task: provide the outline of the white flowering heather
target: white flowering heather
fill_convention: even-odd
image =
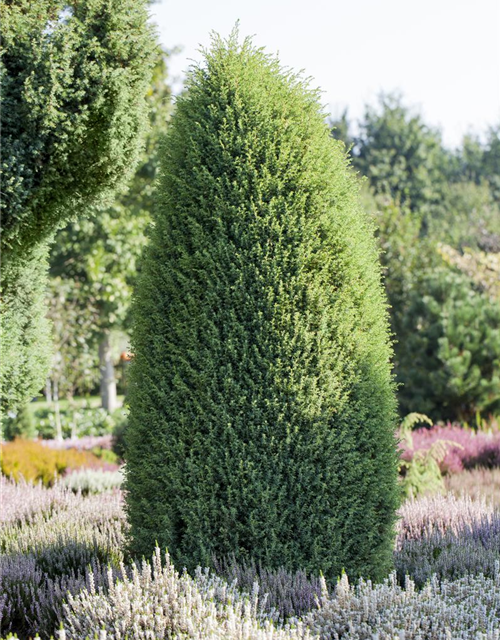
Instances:
[[[55,503],[52,509],[32,513],[23,521],[10,521],[0,528],[0,549],[2,553],[46,553],[49,548],[56,555],[61,552],[56,548],[65,545],[99,548],[114,556],[122,557],[121,549],[124,545],[124,535],[126,524],[122,506],[122,494],[118,491],[108,492],[101,495],[95,495],[85,498],[66,490],[66,504]]]
[[[112,449],[113,434],[107,434],[102,436],[86,436],[70,438],[67,438],[63,440],[51,439],[46,439],[40,440],[40,443],[50,448],[57,449],[68,449],[72,448],[82,450],[91,450],[97,447],[105,449]]]
[[[454,579],[468,573],[473,575],[481,573],[491,577],[494,573],[496,564],[500,559],[500,512],[494,510],[492,506],[482,501],[473,501],[466,497],[459,498],[449,495],[445,497],[424,498],[406,503],[399,512],[401,516],[394,555],[395,567],[400,583],[404,582],[405,576],[410,575],[420,587],[434,575],[440,578]]]
[[[101,589],[92,588],[75,596],[69,596],[65,609],[64,625],[67,639],[80,640],[81,638],[98,636],[104,629],[108,640],[134,639],[191,638],[228,640],[245,638],[259,640],[296,640],[314,637],[299,622],[294,629],[277,627],[260,612],[257,588],[251,595],[242,595],[220,579],[198,569],[194,579],[186,573],[181,575],[174,568],[167,553],[163,567],[160,552],[157,548],[151,564],[144,562],[141,569],[134,567],[130,578],[123,572],[120,580],[110,586],[106,593]]]
[[[381,586],[362,582],[351,588],[344,576],[331,597],[321,591],[321,581],[302,572],[270,571],[255,565],[241,566],[233,561],[216,563],[219,577],[201,568],[192,576],[177,574],[167,558],[162,568],[158,550],[152,564],[144,563],[140,568],[122,565],[126,526],[120,490],[85,497],[59,485],[47,488],[0,479],[1,502],[0,543],[0,636],[12,632],[24,640],[38,633],[43,640],[55,636],[62,620],[66,626],[59,640],[83,640],[87,637],[108,640],[123,638],[231,638],[280,639],[315,638],[353,640],[461,640],[500,640],[499,605],[500,515],[485,503],[450,497],[423,498],[406,504],[401,510],[394,558],[398,573]],[[301,627],[296,620],[299,615],[304,616]]]
[[[478,468],[456,474],[450,474],[445,477],[445,483],[447,490],[458,496],[468,495],[473,499],[479,499],[483,497],[488,501],[498,508],[500,508],[500,468],[492,469]]]
[[[482,522],[490,522],[494,516],[495,510],[493,506],[482,499],[474,500],[467,496],[457,497],[451,493],[445,496],[440,495],[420,497],[416,500],[409,500],[400,508],[396,546],[400,546],[404,540],[418,539],[436,532],[445,533],[449,532],[458,533],[464,529]]]
[[[24,521],[30,518],[34,513],[52,513],[60,509],[66,508],[69,504],[74,502],[75,498],[71,492],[56,484],[51,489],[46,489],[41,483],[37,484],[28,483],[21,477],[18,482],[13,482],[0,474],[0,525]]]
[[[114,471],[105,471],[98,469],[83,469],[71,472],[60,481],[63,486],[69,488],[75,493],[80,492],[85,495],[88,494],[97,494],[119,488],[122,484],[123,480],[123,474],[122,470]]]
[[[88,574],[92,570],[95,581],[102,585],[107,579],[107,565],[116,566],[123,557],[124,539],[126,523],[122,507],[122,496],[118,490],[98,496],[84,497],[58,485],[48,489],[23,483],[16,484],[1,480],[3,524],[0,528],[0,627],[2,632],[14,631],[28,637],[39,631],[44,637],[50,637],[62,616],[62,603],[68,592],[77,593],[88,584]]]
[[[466,576],[454,581],[445,580],[440,583],[435,577],[421,590],[417,591],[414,583],[408,578],[404,589],[398,585],[394,574],[382,584],[374,585],[369,581],[361,581],[355,586],[350,586],[346,575],[339,581],[333,597],[328,597],[325,585],[321,608],[306,615],[304,623],[323,640],[498,640],[500,636],[500,568],[497,562],[496,572],[492,578],[481,576]]]

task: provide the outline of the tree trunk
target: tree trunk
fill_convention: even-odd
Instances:
[[[50,377],[47,377],[46,381],[45,390],[45,394],[47,403],[52,403],[52,385]]]
[[[107,330],[104,334],[99,347],[100,373],[100,390],[102,407],[109,412],[113,412],[117,407],[117,400],[116,383],[114,367],[111,350],[110,334]]]

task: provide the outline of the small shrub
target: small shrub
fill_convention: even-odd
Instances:
[[[75,409],[65,408],[60,411],[63,438],[78,437],[93,437],[106,435],[111,433],[115,425],[115,418],[102,408],[88,408],[83,407]],[[45,407],[35,411],[35,425],[38,436],[47,439],[54,438],[56,433],[56,415],[53,407]]]
[[[120,460],[125,460],[125,435],[127,427],[128,421],[126,416],[122,412],[122,417],[117,421],[115,426],[113,430],[112,447],[113,452],[117,455]]]

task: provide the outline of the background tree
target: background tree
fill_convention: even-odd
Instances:
[[[385,275],[385,283],[390,305],[391,326],[395,337],[395,370],[399,384],[399,400],[401,414],[423,410],[435,419],[469,419],[477,412],[497,411],[496,396],[500,393],[495,328],[496,304],[470,273],[457,273],[457,256],[479,255],[484,252],[489,265],[500,248],[500,212],[494,190],[495,129],[491,129],[484,141],[474,136],[466,137],[462,148],[454,153],[443,147],[438,133],[429,129],[421,119],[404,106],[399,98],[383,97],[377,109],[367,109],[356,136],[352,136],[345,121],[332,135],[340,135],[344,141],[353,140],[352,153],[354,167],[367,176],[368,188],[364,188],[364,206],[375,216]],[[456,254],[454,262],[443,259],[441,246]]]
[[[132,0],[39,0],[6,1],[2,3],[2,41],[0,69],[2,84],[2,242],[2,322],[3,356],[0,376],[3,407],[18,408],[42,385],[50,360],[48,333],[42,301],[45,294],[47,247],[55,231],[105,194],[110,194],[133,169],[137,161],[147,121],[145,94],[147,90],[155,41],[147,22],[145,2]],[[26,364],[20,377],[18,362]],[[19,299],[24,303],[22,311],[17,308]]]
[[[429,129],[418,114],[412,113],[402,102],[401,97],[390,95],[382,95],[377,109],[368,107],[360,124],[360,134],[356,137],[353,152],[353,164],[362,175],[366,176],[375,193],[386,195],[421,216],[423,224],[440,209],[448,182],[447,173],[451,170],[448,157],[443,148],[439,132]]]
[[[398,497],[394,428],[395,406],[385,304],[372,228],[358,203],[358,185],[340,145],[330,138],[316,94],[299,79],[281,71],[277,62],[245,41],[241,47],[234,36],[226,43],[216,39],[203,67],[193,69],[185,95],[178,101],[163,150],[158,205],[137,288],[133,329],[126,481],[132,552],[149,555],[156,542],[166,547],[181,567],[211,564],[213,554],[262,561],[266,567],[304,568],[334,578],[342,571],[379,578],[389,570],[392,553],[392,534]]]
[[[54,351],[50,375],[48,381],[54,406],[55,420],[55,437],[59,440],[63,439],[59,399],[63,396],[71,406],[73,397],[77,391],[82,392],[91,390],[96,381],[96,355],[93,346],[93,338],[97,329],[98,311],[95,301],[88,297],[87,292],[83,292],[80,283],[67,279],[57,277],[49,279],[50,287],[48,317],[52,323],[53,329]],[[74,423],[72,436],[76,435]]]
[[[136,173],[112,205],[69,225],[58,234],[51,256],[51,275],[77,284],[82,293],[97,309],[96,326],[93,334],[99,350],[101,399],[103,408],[111,412],[117,407],[117,397],[111,334],[115,330],[127,331],[129,324],[129,310],[140,256],[146,243],[146,230],[150,223],[153,204],[152,192],[158,165],[158,155],[161,136],[165,133],[171,110],[171,93],[167,76],[166,52],[160,52],[154,70],[152,82],[148,95],[148,102],[151,124],[146,141],[146,146]]]

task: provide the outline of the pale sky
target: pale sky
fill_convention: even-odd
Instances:
[[[262,0],[161,0],[151,7],[153,21],[157,24],[162,44],[168,48],[183,47],[171,60],[170,69],[177,92],[182,83],[183,75],[191,60],[200,61],[199,45],[208,46],[212,29],[226,37],[239,19],[241,36],[253,35],[255,44],[279,55],[281,63],[296,70],[304,70],[323,91],[323,102],[335,117],[347,106],[352,119],[361,116],[366,103],[374,104],[380,92],[401,91],[407,104],[417,109],[429,124],[441,128],[446,145],[456,146],[467,131],[483,132],[490,125],[500,122],[500,0]]]

